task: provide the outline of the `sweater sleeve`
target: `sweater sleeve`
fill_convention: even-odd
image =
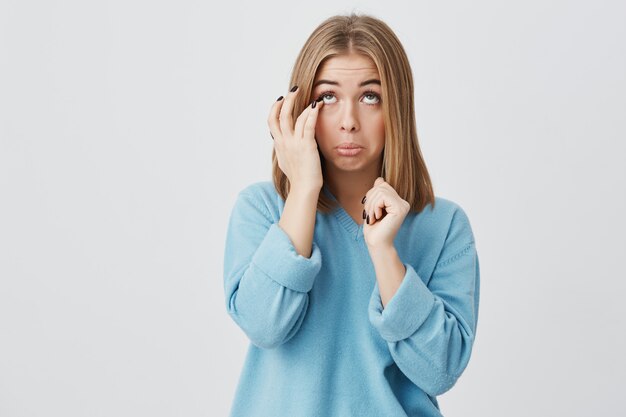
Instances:
[[[227,312],[253,343],[260,348],[273,348],[286,342],[296,334],[306,314],[309,301],[308,294],[321,267],[321,251],[314,241],[310,258],[304,257],[297,253],[288,235],[273,220],[262,202],[247,192],[242,191],[238,196],[230,216],[226,239],[224,258],[224,286]]]
[[[370,322],[387,342],[391,355],[399,369],[415,384],[431,396],[438,396],[452,388],[469,362],[477,326],[480,282],[479,263],[472,231],[465,213],[460,209],[455,214],[441,254],[427,286],[411,264],[405,262],[406,272],[399,288],[383,309],[377,281],[372,293],[368,310]]]

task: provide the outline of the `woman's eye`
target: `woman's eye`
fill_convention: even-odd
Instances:
[[[334,95],[333,94],[325,93],[321,95],[320,94],[320,98],[322,98],[325,104],[328,104],[328,100],[327,102],[326,99],[328,97],[334,97]]]
[[[371,102],[367,104],[378,104],[378,103],[380,100],[378,96],[378,95],[371,93],[366,93],[365,95],[366,99],[368,96],[372,98],[368,99],[368,100],[372,100],[375,102]]]

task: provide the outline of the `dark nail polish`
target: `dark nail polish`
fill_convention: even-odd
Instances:
[[[364,204],[366,200],[366,196],[364,196],[361,202],[363,204]]]
[[[366,217],[366,212],[367,211],[363,210],[363,219],[367,218]]]
[[[368,214],[366,218],[367,224],[369,224],[369,216]]]
[[[279,97],[278,98],[276,101],[279,101],[283,99],[283,96],[282,95]]]
[[[291,92],[295,92],[297,90],[298,86],[293,86],[290,91]]]
[[[317,103],[314,99],[311,103],[311,107],[314,108],[315,108]]]

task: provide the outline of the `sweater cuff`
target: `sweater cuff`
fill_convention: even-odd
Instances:
[[[399,288],[383,309],[377,281],[371,296],[368,310],[370,322],[387,342],[395,342],[407,338],[417,331],[429,315],[435,302],[435,297],[410,264],[405,263],[406,272]]]
[[[321,268],[321,251],[313,240],[312,245],[312,251],[310,259],[298,254],[289,237],[284,230],[279,227],[278,223],[273,223],[269,228],[263,240],[252,258],[252,263],[266,275],[281,285],[292,290],[304,293],[310,291],[317,275]]]

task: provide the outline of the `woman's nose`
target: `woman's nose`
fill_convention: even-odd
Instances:
[[[341,119],[341,129],[350,132],[356,130],[358,130],[359,126],[358,121],[357,106],[351,103],[348,103],[343,106],[342,110]]]

